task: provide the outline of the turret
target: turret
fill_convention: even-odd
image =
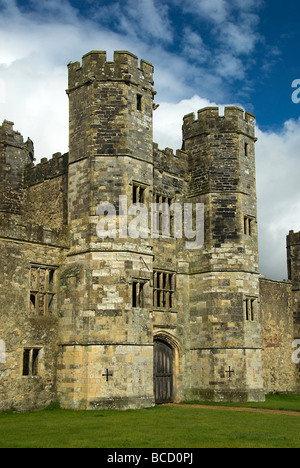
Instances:
[[[259,287],[255,166],[255,120],[253,115],[235,107],[227,107],[222,117],[218,108],[206,108],[199,111],[197,120],[193,113],[185,116],[183,126],[183,147],[189,156],[189,180],[187,197],[189,202],[204,204],[205,219],[204,226],[204,248],[192,252],[190,266],[191,346],[195,354],[195,363],[202,368],[200,374],[196,370],[192,373],[194,381],[192,395],[214,399],[259,400],[264,398],[262,376],[261,347],[261,319],[259,305]],[[214,383],[213,390],[210,382]]]
[[[114,238],[112,231],[101,237],[97,228],[99,220],[99,207],[108,202],[114,212],[113,221],[118,228],[120,211],[119,196],[127,197],[127,205],[141,201],[149,203],[153,177],[153,140],[152,119],[154,90],[153,85],[153,66],[142,60],[139,65],[137,56],[125,51],[114,52],[114,62],[106,62],[106,52],[91,51],[82,58],[82,62],[69,63],[69,108],[70,138],[69,147],[68,208],[71,237],[71,248],[66,267],[62,274],[62,285],[61,340],[64,344],[64,351],[61,355],[59,386],[64,396],[63,406],[74,408],[109,408],[113,401],[116,408],[153,406],[153,348],[151,310],[153,293],[150,284],[153,256],[150,239],[133,238],[123,233],[121,237]],[[76,355],[76,373],[71,365]],[[87,367],[89,371],[88,381],[85,376]],[[111,377],[103,378],[107,370]]]
[[[14,123],[6,120],[5,120],[0,128],[0,212],[20,214],[22,208],[23,198],[24,167],[34,159],[34,152],[32,140],[28,139],[25,143],[21,134],[13,129]]]
[[[253,115],[235,107],[226,107],[224,116],[220,116],[219,109],[214,107],[200,110],[196,121],[193,113],[185,116],[183,126],[183,136],[184,148],[190,154],[189,165],[189,177],[188,198],[192,201],[200,201],[206,203],[205,234],[205,247],[219,248],[224,244],[231,243],[234,257],[240,256],[240,263],[238,267],[251,272],[258,272],[257,221],[255,164],[255,119]],[[250,255],[247,259],[245,255],[246,248]],[[230,268],[230,264],[225,262],[226,268]],[[234,264],[235,270],[238,265]]]

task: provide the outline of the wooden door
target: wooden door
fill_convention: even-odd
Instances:
[[[155,402],[159,404],[171,402],[173,401],[173,351],[171,347],[163,341],[155,340],[154,343],[154,390]]]

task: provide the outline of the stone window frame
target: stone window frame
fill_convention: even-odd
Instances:
[[[132,307],[135,308],[144,308],[145,302],[145,285],[147,281],[146,279],[136,278],[132,278],[132,283],[131,281],[132,287]]]
[[[29,316],[34,317],[52,316],[54,311],[54,305],[56,293],[55,288],[55,273],[58,266],[54,266],[31,263],[30,268],[30,288],[29,311]],[[33,276],[33,271],[35,271],[35,279]]]
[[[251,237],[253,236],[253,226],[255,219],[254,217],[248,216],[244,216],[244,235],[247,235]]]
[[[135,204],[139,204],[137,203],[144,204],[146,203],[146,191],[148,187],[148,186],[139,182],[133,180],[132,183],[132,203]]]
[[[258,298],[256,297],[252,297],[248,296],[244,298],[243,303],[244,313],[244,317],[246,322],[253,322],[257,320],[257,308]]]
[[[161,269],[153,269],[153,307],[161,309],[174,309],[174,299],[176,291],[176,273],[173,271],[159,270]]]

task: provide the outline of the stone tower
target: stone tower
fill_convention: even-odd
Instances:
[[[153,176],[153,152],[152,117],[154,92],[153,87],[153,66],[143,60],[139,65],[137,57],[128,52],[115,52],[113,62],[106,62],[106,52],[93,51],[83,57],[81,66],[79,62],[69,64],[69,86],[67,91],[70,105],[69,178],[69,221],[71,245],[66,264],[61,274],[61,303],[60,334],[61,348],[58,383],[58,389],[64,407],[89,409],[98,408],[133,408],[153,406],[153,341],[152,336],[150,274],[153,259],[151,243],[148,239],[130,237],[118,226],[122,216],[126,216],[128,206],[135,202],[148,202]],[[105,202],[115,207],[114,215],[108,222],[114,223],[113,234],[101,237],[97,236],[98,210]],[[120,205],[119,196],[125,197]]]
[[[217,400],[227,399],[247,401],[264,399],[261,360],[261,320],[259,306],[259,283],[257,229],[255,169],[255,129],[254,116],[239,108],[226,107],[224,116],[219,116],[219,108],[207,108],[199,111],[197,120],[193,113],[184,117],[183,132],[184,149],[189,154],[189,177],[188,200],[194,203],[205,203],[205,232],[204,247],[193,255],[190,262],[190,287],[191,345],[191,394]]]

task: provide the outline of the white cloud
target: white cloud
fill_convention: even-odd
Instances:
[[[220,34],[223,39],[226,46],[231,52],[238,55],[245,54],[249,54],[253,51],[256,44],[259,38],[259,36],[247,21],[248,17],[247,15],[246,21],[241,24],[236,24],[231,22],[222,24]]]
[[[183,47],[183,52],[186,56],[200,64],[205,63],[211,56],[210,52],[208,48],[205,44],[201,36],[197,32],[193,31],[189,26],[184,29],[182,41]]]
[[[139,0],[138,2],[135,0],[127,0],[126,12],[130,19],[129,30],[130,32],[133,28],[133,24],[132,20],[134,20],[135,32],[138,36],[144,37],[147,33],[150,37],[171,41],[173,37],[171,26],[168,18],[167,9],[162,3],[152,0]]]
[[[190,99],[183,100],[177,103],[171,103],[165,102],[161,103],[159,108],[154,112],[154,141],[160,145],[158,146],[162,149],[169,147],[173,149],[180,149],[182,145],[182,124],[184,115],[193,112],[197,113],[199,109],[210,106],[216,106],[216,104],[211,102],[208,100],[195,95]]]
[[[217,24],[223,23],[226,19],[228,15],[229,2],[225,0],[186,0],[182,6],[184,10],[192,12],[193,14],[197,14],[200,17],[213,22]]]
[[[259,225],[260,262],[262,271],[265,275],[275,279],[281,279],[286,277],[286,236],[290,230],[300,231],[300,188],[299,184],[300,162],[299,152],[300,142],[300,119],[298,120],[290,120],[286,122],[280,132],[262,132],[258,127],[257,132],[258,141],[256,148],[257,181]]]
[[[228,79],[232,79],[236,80],[237,79],[241,80],[245,77],[245,73],[243,65],[241,60],[228,53],[224,52],[219,54],[216,58],[216,65],[215,65],[218,75]]]

